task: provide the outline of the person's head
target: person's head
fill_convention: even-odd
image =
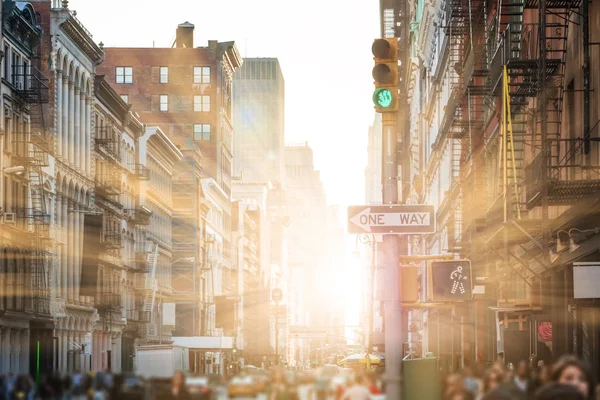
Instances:
[[[180,370],[176,370],[172,378],[172,386],[176,388],[183,388],[185,385],[185,374]]]
[[[543,365],[538,369],[537,376],[537,378],[540,383],[545,384],[549,382],[550,380],[550,372],[547,366]]]
[[[501,361],[497,361],[493,363],[492,369],[501,380],[503,380],[505,376],[506,372],[506,369],[503,362]]]
[[[450,374],[446,379],[446,397],[450,397],[464,392],[463,380],[462,376],[458,374]]]
[[[594,384],[590,373],[583,363],[573,356],[563,356],[553,365],[550,377],[551,381],[573,386],[586,398],[593,398]]]
[[[497,387],[502,383],[502,379],[500,375],[493,369],[490,369],[485,373],[483,383],[483,387],[484,393],[488,393],[495,389]]]
[[[286,383],[286,379],[285,374],[283,369],[279,367],[275,367],[272,371],[272,382],[275,383]]]
[[[464,377],[469,378],[473,377],[474,375],[473,369],[469,366],[465,366],[464,370],[463,368],[463,373]]]
[[[530,372],[528,362],[524,360],[523,360],[518,363],[518,365],[515,374],[519,379],[524,380],[528,379],[530,375]]]
[[[584,395],[574,387],[570,385],[563,384],[557,383],[552,383],[543,387],[537,391],[534,400],[585,400]]]

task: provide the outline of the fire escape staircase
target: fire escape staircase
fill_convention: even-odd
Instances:
[[[48,103],[48,87],[47,80],[42,73],[33,66],[15,65],[12,70],[16,84],[16,97],[29,114],[29,130],[22,128],[15,132],[14,151],[12,161],[15,166],[24,166],[24,172],[28,185],[29,204],[17,212],[17,218],[24,221],[23,226],[28,233],[29,241],[28,245],[31,252],[30,262],[31,278],[30,282],[34,315],[38,317],[51,318],[50,292],[51,284],[57,284],[50,281],[49,273],[50,217],[47,208],[44,180],[43,168],[49,166],[49,159],[48,154],[52,146],[46,130],[44,110],[44,103]]]

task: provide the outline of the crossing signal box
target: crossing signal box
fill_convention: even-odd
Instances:
[[[373,94],[373,100],[376,112],[383,113],[398,111],[398,87],[399,79],[398,56],[398,43],[397,38],[387,38],[385,39],[377,39],[373,42],[372,49],[372,53],[374,57],[375,65],[372,71],[375,86],[375,90]]]
[[[442,261],[432,261],[429,265],[429,279],[430,297],[432,301],[451,302],[469,300],[472,298],[472,273],[471,262],[468,260],[446,260]]]

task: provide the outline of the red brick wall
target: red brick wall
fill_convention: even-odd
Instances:
[[[217,93],[217,62],[215,54],[212,50],[200,48],[193,49],[147,48],[106,48],[105,53],[105,60],[98,68],[98,74],[104,74],[107,82],[112,85],[118,94],[127,95],[133,110],[139,114],[142,121],[149,125],[158,125],[175,143],[181,144],[183,137],[193,137],[193,124],[211,124],[213,141],[216,136],[216,127],[219,107]],[[207,85],[193,84],[193,66],[211,66],[211,83]],[[193,95],[211,95],[211,112],[193,112]],[[116,84],[116,66],[133,67],[133,84]],[[169,96],[169,109],[166,113],[159,111],[159,97],[162,93]],[[163,84],[159,83],[160,66],[169,67],[168,83]],[[201,142],[197,143],[202,148],[208,148]]]

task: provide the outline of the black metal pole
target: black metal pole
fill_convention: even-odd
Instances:
[[[590,138],[591,134],[590,129],[590,75],[589,34],[589,4],[588,0],[583,0],[582,9],[582,15],[583,57],[583,78],[584,100],[583,120],[584,140],[584,154],[587,155],[590,151]]]
[[[544,250],[542,256],[546,258],[548,257],[546,250],[550,240],[548,207],[549,209],[548,189],[550,169],[550,150],[547,132],[546,77],[547,77],[546,70],[546,45],[546,0],[540,0],[539,5],[539,36],[540,68],[538,72],[538,76],[540,88],[538,107],[540,107],[541,137],[541,171],[539,171],[541,179],[541,203],[542,208],[541,213],[542,234]]]

